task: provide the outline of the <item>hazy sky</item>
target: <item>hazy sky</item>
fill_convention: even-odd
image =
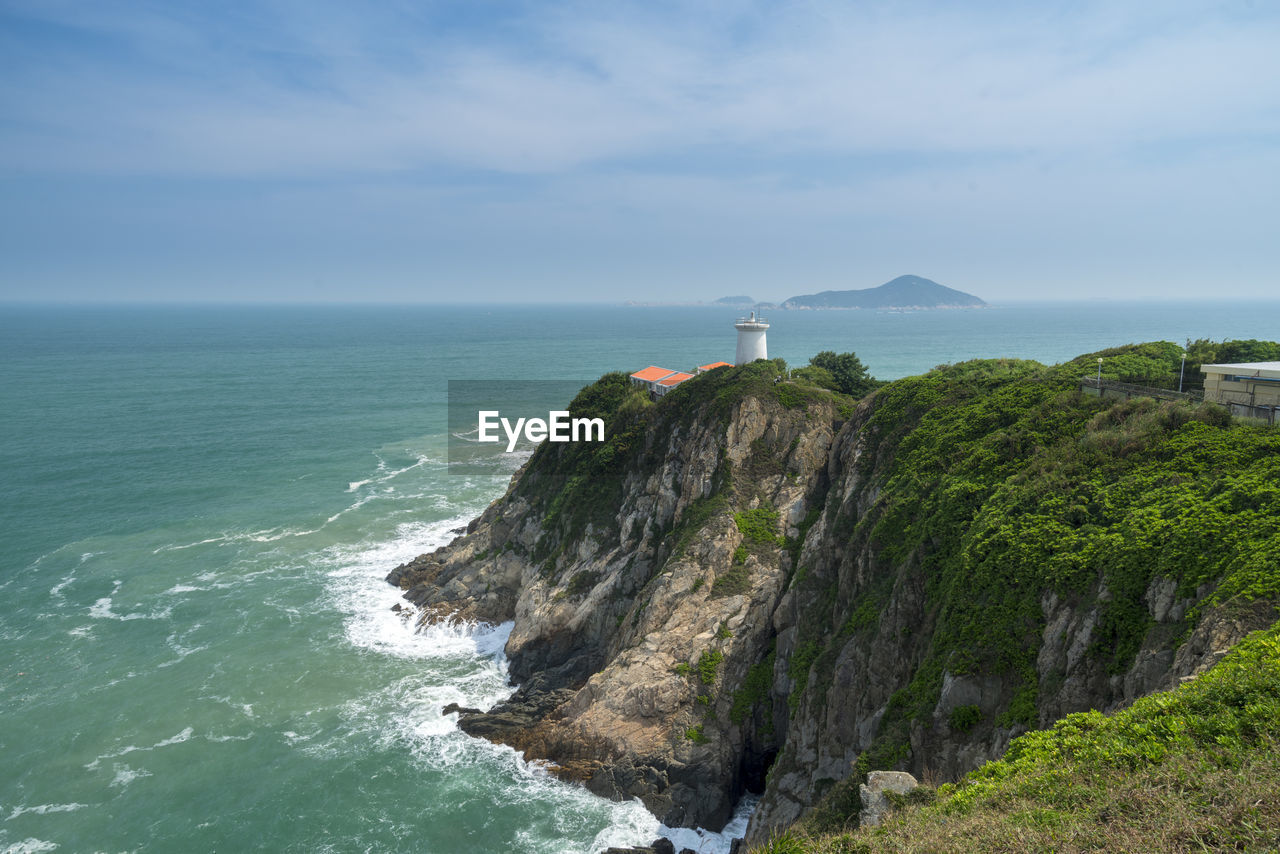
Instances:
[[[994,301],[1043,298],[1280,297],[1280,2],[661,2],[436,2],[0,0],[0,299],[543,300],[698,300],[739,293],[770,301],[817,290],[870,287],[903,273],[917,273]]]

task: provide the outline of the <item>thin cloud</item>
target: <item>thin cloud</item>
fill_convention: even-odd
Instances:
[[[1096,8],[1070,20],[1006,11],[964,15],[867,13],[813,3],[765,13],[740,5],[725,19],[710,14],[652,14],[637,6],[602,12],[596,4],[554,16],[518,18],[504,41],[482,28],[438,34],[427,21],[419,45],[402,33],[384,59],[376,44],[397,21],[378,19],[345,29],[311,8],[277,7],[250,22],[230,48],[215,42],[227,34],[190,14],[161,17],[119,8],[81,19],[64,8],[59,16],[116,48],[44,61],[31,50],[12,69],[5,100],[11,123],[0,144],[10,168],[209,174],[315,174],[331,170],[375,172],[470,168],[516,173],[563,172],[646,157],[677,161],[691,145],[759,153],[779,167],[804,172],[802,157],[810,152],[989,152],[1066,151],[1245,137],[1280,132],[1280,21],[1148,13],[1117,24]]]

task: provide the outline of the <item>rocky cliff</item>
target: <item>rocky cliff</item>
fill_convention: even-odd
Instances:
[[[764,792],[747,835],[756,841],[794,821],[841,821],[857,813],[857,786],[869,770],[901,769],[932,779],[952,779],[1002,751],[1013,735],[1079,709],[1116,707],[1204,668],[1247,631],[1273,621],[1280,498],[1274,487],[1280,442],[1264,432],[1234,426],[1217,411],[1086,399],[1075,388],[1079,365],[971,362],[891,384],[861,402],[779,378],[781,365],[759,362],[699,376],[654,404],[617,374],[585,389],[570,407],[574,414],[606,417],[608,441],[601,445],[543,445],[496,502],[455,541],[390,573],[425,619],[514,620],[507,651],[518,692],[507,704],[461,718],[463,728],[555,763],[559,773],[609,797],[640,797],[665,823],[720,827],[743,791]],[[1241,559],[1242,543],[1262,544]]]

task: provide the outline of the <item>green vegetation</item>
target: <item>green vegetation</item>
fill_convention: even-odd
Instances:
[[[771,646],[767,657],[751,667],[741,687],[735,692],[730,711],[730,720],[740,727],[757,706],[768,698],[772,682],[776,656],[774,650]],[[768,730],[772,731],[770,719]]]
[[[709,739],[705,734],[701,725],[696,725],[685,729],[685,738],[698,744],[708,743]]]
[[[807,683],[810,670],[814,661],[822,650],[822,645],[817,641],[811,640],[804,643],[794,651],[789,662],[788,675],[793,682],[794,686],[788,697],[788,703],[792,713],[796,712],[804,689]]]
[[[981,709],[976,705],[963,705],[953,708],[948,718],[948,722],[951,729],[960,732],[969,732],[982,718]]]
[[[694,538],[714,516],[724,511],[729,506],[725,495],[717,494],[709,497],[694,500],[686,509],[673,533],[674,545],[672,551],[673,555],[682,555]]]
[[[1014,740],[1004,758],[984,765],[957,784],[939,787],[935,803],[911,807],[909,802],[930,801],[928,790],[911,797],[879,827],[849,832],[819,832],[807,825],[789,832],[781,846],[775,841],[757,851],[811,854],[894,851],[1132,851],[1275,850],[1280,843],[1280,629],[1280,624],[1246,638],[1212,670],[1173,691],[1152,695],[1111,716],[1093,712],[1070,715],[1047,730],[1031,732]]]
[[[750,590],[750,574],[747,568],[743,565],[735,563],[730,569],[718,575],[713,583],[711,592],[713,597],[719,597],[743,594]]]
[[[747,541],[758,544],[773,544],[783,542],[777,531],[779,512],[769,507],[759,507],[754,509],[735,513],[735,522],[740,532],[744,534]]]
[[[706,650],[701,655],[697,664],[697,672],[702,683],[706,685],[713,685],[716,680],[717,670],[724,657],[723,653],[718,650]]]
[[[1208,339],[1189,340],[1181,347],[1170,342],[1159,342],[1101,351],[1095,357],[1092,365],[1084,364],[1081,374],[1096,375],[1096,357],[1103,357],[1102,378],[1166,389],[1196,390],[1203,388],[1203,376],[1200,369],[1203,364],[1280,360],[1280,343],[1253,339],[1215,342]],[[1187,356],[1184,369],[1181,359],[1183,351]]]
[[[1013,699],[991,722],[1003,726],[1038,724],[1036,655],[1045,623],[1040,599],[1047,589],[1067,597],[1099,597],[1100,619],[1087,654],[1109,674],[1127,671],[1152,624],[1143,596],[1154,578],[1173,578],[1179,597],[1190,597],[1203,584],[1217,585],[1209,604],[1234,600],[1280,599],[1280,430],[1234,423],[1221,408],[1143,399],[1113,402],[1079,394],[1078,383],[1100,356],[1132,377],[1177,371],[1182,350],[1174,344],[1158,343],[1115,348],[1052,368],[1026,361],[982,360],[944,367],[878,389],[872,413],[863,430],[862,474],[880,484],[880,498],[865,516],[829,520],[832,531],[847,531],[851,550],[869,546],[876,561],[864,587],[847,604],[835,601],[830,574],[808,572],[794,584],[818,599],[801,631],[792,673],[815,669],[809,690],[825,691],[834,657],[854,633],[874,627],[894,581],[923,584],[930,607],[926,625],[912,626],[927,645],[911,683],[890,702],[870,755],[885,764],[908,758],[910,725],[933,714],[945,672],[1002,675],[1013,689]]]
[[[580,596],[585,594],[594,588],[599,582],[601,578],[601,574],[597,571],[588,571],[584,570],[574,574],[564,591],[570,596]]]
[[[770,507],[763,506],[754,509],[735,513],[734,518],[739,531],[744,534],[744,542],[736,548],[733,554],[730,568],[717,576],[712,586],[712,595],[717,597],[747,593],[750,588],[750,574],[746,566],[747,557],[753,552],[758,554],[785,541],[777,532],[779,513]]]
[[[810,359],[810,368],[800,369],[817,384],[854,397],[861,397],[883,384],[872,377],[857,355],[851,352],[840,354],[830,351],[822,351]]]

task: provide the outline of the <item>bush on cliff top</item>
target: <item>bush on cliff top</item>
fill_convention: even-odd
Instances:
[[[934,805],[901,808],[877,828],[863,828],[854,833],[810,834],[796,829],[758,852],[812,854],[894,851],[940,851],[1157,850],[1161,851],[1274,850],[1280,843],[1280,624],[1246,638],[1213,669],[1172,691],[1152,695],[1109,717],[1096,711],[1070,715],[1049,729],[1015,738],[1004,758],[986,764],[956,784],[939,787]]]

